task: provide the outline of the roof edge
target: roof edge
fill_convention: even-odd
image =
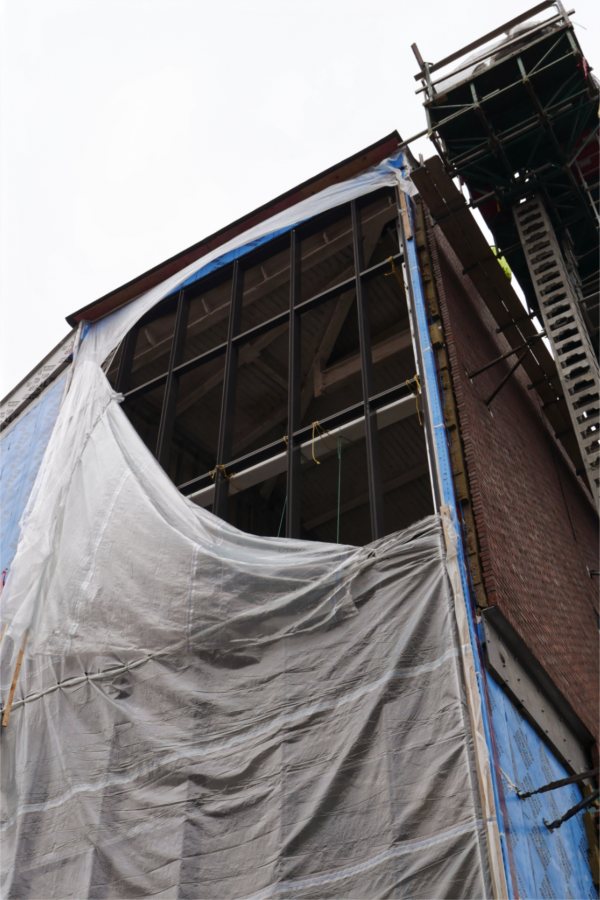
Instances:
[[[207,253],[253,226],[334,184],[348,179],[392,154],[402,142],[399,133],[395,130],[385,137],[293,188],[215,232],[197,243],[162,262],[126,283],[67,316],[66,321],[74,327],[81,321],[95,321],[111,313]]]
[[[0,431],[21,414],[31,401],[43,391],[71,362],[76,331],[71,330],[51,351],[0,400]]]

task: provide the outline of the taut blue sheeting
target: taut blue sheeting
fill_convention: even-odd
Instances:
[[[0,482],[2,486],[2,514],[0,518],[0,565],[2,570],[8,569],[14,556],[19,536],[19,523],[31,491],[57,415],[67,376],[66,371],[46,389],[0,437]]]
[[[588,843],[580,813],[551,833],[543,821],[554,821],[581,800],[582,796],[577,785],[568,785],[556,790],[521,800],[515,790],[531,790],[565,777],[569,774],[529,724],[519,713],[499,685],[488,675],[488,686],[497,752],[506,800],[506,817],[507,839],[512,853],[520,898],[597,898],[588,860]]]
[[[481,656],[481,648],[477,633],[465,558],[461,526],[457,514],[457,506],[446,430],[436,364],[430,337],[421,273],[415,240],[407,237],[405,263],[417,326],[418,337],[423,363],[422,377],[426,386],[426,394],[435,449],[435,466],[442,503],[449,507],[457,539],[457,553],[467,615],[474,667],[481,699],[482,721],[489,753],[493,758],[493,748],[489,715],[486,702],[485,679]],[[492,766],[491,777],[508,889],[511,900],[513,895],[504,836],[504,826],[495,772]],[[409,202],[409,214],[413,219],[413,212]],[[403,169],[402,158],[396,163]]]
[[[179,287],[174,293],[189,285],[205,277],[209,274],[246,255],[255,249],[273,240],[290,231],[295,225],[282,228],[256,239],[241,247],[239,247],[226,253],[209,263],[201,269],[188,277]]]
[[[178,287],[177,291],[205,277],[209,274],[246,255],[255,249],[279,237],[302,224],[307,218],[300,218],[292,224],[273,231],[232,250],[213,260],[191,275]],[[399,152],[372,169],[373,173],[382,172],[392,169],[402,170],[404,163],[404,155]],[[361,176],[355,179],[358,183]]]

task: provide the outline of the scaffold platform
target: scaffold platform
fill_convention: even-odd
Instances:
[[[421,68],[414,78],[420,80],[431,138],[452,177],[458,176],[468,189],[472,206],[478,207],[534,309],[537,301],[513,214],[514,205],[532,196],[540,197],[550,218],[593,342],[598,329],[598,230],[599,208],[598,173],[598,84],[577,40],[572,21],[560,2],[546,1],[436,63],[425,62],[416,46],[412,46]]]

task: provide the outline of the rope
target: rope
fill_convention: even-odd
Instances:
[[[520,794],[520,790],[517,786],[511,779],[507,773],[500,766],[500,771],[506,783],[507,787],[511,790],[516,794]]]
[[[277,537],[280,537],[284,520],[285,513],[287,504],[287,493],[286,495],[283,506],[278,530],[277,535]]]
[[[341,507],[341,488],[342,454],[342,439],[338,435],[337,444],[338,474],[337,481],[337,507],[336,530],[336,543],[340,544],[340,529]]]
[[[390,256],[387,260],[390,264],[391,268],[390,272],[384,273],[386,277],[395,277],[404,291],[404,282],[402,274],[398,269],[395,263],[394,258]]]
[[[416,409],[419,425],[423,425],[419,403],[419,396],[422,391],[419,377],[416,372],[413,378],[405,380],[405,385],[411,389],[411,391],[415,397],[416,403]]]
[[[28,635],[28,631],[25,631],[21,645],[18,654],[6,706],[2,718],[2,726],[7,727],[9,723],[10,714],[13,703],[20,671],[23,659]]]
[[[318,420],[312,422],[311,454],[313,462],[318,465],[320,465],[320,460],[316,458],[315,453],[315,441],[317,436],[323,436],[330,433],[322,428]]]
[[[342,461],[342,448],[344,440],[350,443],[349,439],[341,435],[337,435],[337,458],[338,462],[337,481],[336,538],[336,543],[340,542],[341,504],[341,483]],[[320,461],[315,454],[315,441],[317,437],[329,435],[333,437],[328,431],[321,426],[317,419],[312,424],[312,440],[311,453],[314,464],[320,465]]]
[[[227,481],[233,478],[235,473],[229,473],[227,470],[225,465],[221,464],[215,466],[208,474],[213,481],[216,481],[217,474],[221,474]]]

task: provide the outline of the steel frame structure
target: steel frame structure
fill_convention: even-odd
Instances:
[[[546,0],[524,14],[435,64],[424,62],[418,49],[413,46],[420,68],[414,79],[421,79],[430,137],[452,175],[461,176],[469,189],[473,206],[480,207],[514,273],[537,305],[511,212],[512,206],[523,198],[535,194],[542,196],[560,240],[590,330],[596,330],[598,322],[597,298],[599,277],[597,255],[598,222],[600,217],[598,171],[592,147],[598,136],[597,106],[598,92],[566,11],[558,0]],[[531,18],[554,7],[556,13],[542,22]],[[485,48],[491,39],[504,35],[505,45]],[[449,75],[439,75],[450,63],[458,65]],[[511,31],[516,25],[523,28],[518,35]],[[466,61],[465,53],[478,51]],[[583,166],[582,156],[591,156]]]
[[[244,274],[264,247],[230,263],[231,288],[226,341],[190,359],[182,361],[184,341],[187,327],[191,286],[182,288],[177,295],[175,321],[167,371],[135,387],[130,383],[136,335],[144,325],[144,319],[130,331],[123,342],[113,387],[125,396],[125,406],[155,389],[164,386],[157,441],[151,449],[163,467],[167,466],[174,427],[179,378],[220,356],[225,359],[216,454],[213,468],[177,485],[184,495],[195,495],[214,484],[213,512],[223,518],[228,518],[229,482],[232,474],[246,470],[284,452],[287,456],[285,520],[285,537],[300,537],[300,479],[301,447],[315,434],[312,425],[301,425],[301,339],[302,315],[350,291],[354,291],[357,309],[362,400],[323,418],[319,423],[323,429],[336,429],[362,416],[364,423],[371,540],[384,534],[381,472],[376,412],[394,401],[414,395],[414,387],[402,380],[395,386],[378,393],[374,392],[372,371],[373,359],[365,288],[371,278],[386,274],[399,274],[404,258],[403,249],[376,265],[366,266],[362,257],[359,199],[336,211],[346,210],[351,216],[354,275],[304,300],[300,294],[300,243],[306,230],[328,215],[324,214],[291,230],[285,237],[289,259],[289,306],[287,310],[245,330],[241,329],[242,298]],[[281,326],[288,327],[288,364],[287,435],[239,457],[233,453],[233,434],[238,363],[241,348],[249,342]],[[404,242],[398,195],[394,194],[400,249]],[[418,364],[413,337],[412,341],[416,368]],[[161,304],[174,301],[172,295]],[[431,444],[426,435],[428,454]]]

